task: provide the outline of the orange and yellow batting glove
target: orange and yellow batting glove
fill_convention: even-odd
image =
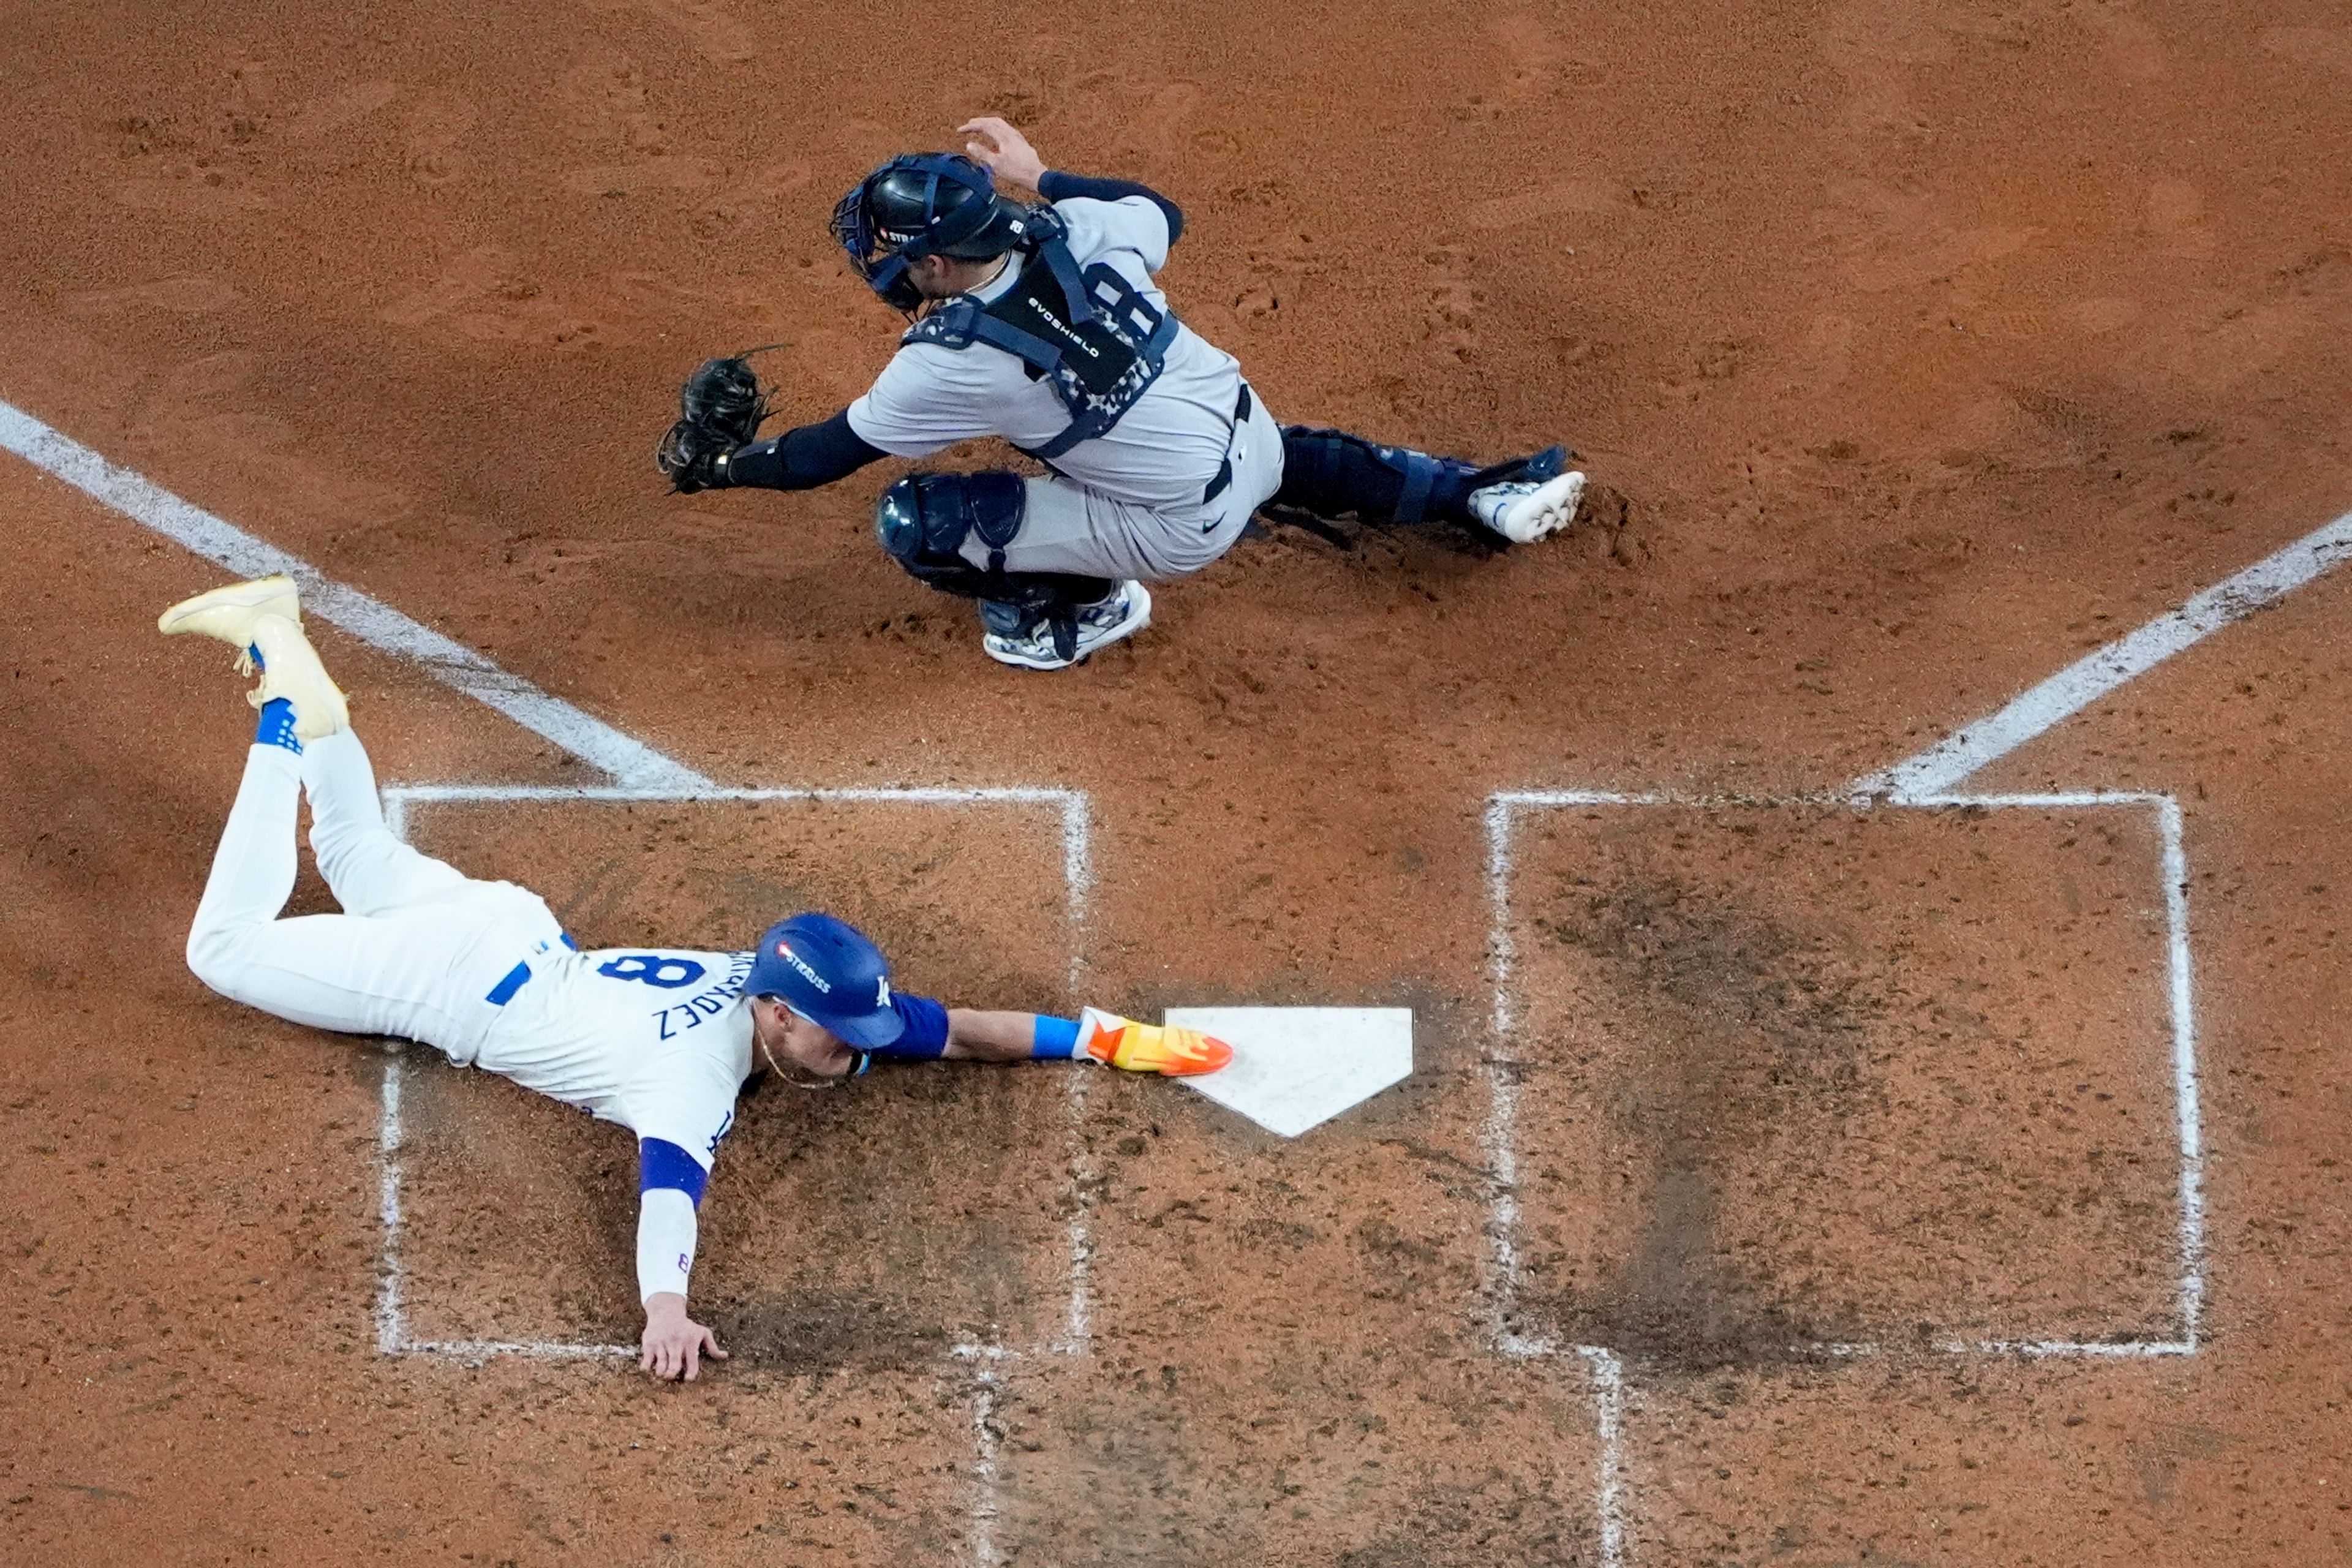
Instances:
[[[1212,1073],[1228,1065],[1234,1054],[1230,1045],[1195,1029],[1139,1023],[1090,1007],[1084,1010],[1080,1021],[1080,1047],[1097,1060],[1130,1071],[1182,1076]]]

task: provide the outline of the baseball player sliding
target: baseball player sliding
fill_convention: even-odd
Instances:
[[[346,702],[303,635],[295,584],[275,576],[213,590],[166,610],[161,631],[214,637],[240,650],[239,669],[258,669],[258,726],[187,942],[191,970],[220,994],[295,1022],[338,1032],[410,1038],[626,1128],[638,1137],[642,1174],[635,1266],[646,1315],[640,1366],[657,1378],[696,1378],[701,1356],[725,1357],[710,1330],[688,1318],[687,1289],[697,1239],[697,1208],[743,1084],[762,1069],[804,1083],[863,1074],[872,1058],[1098,1061],[1138,1072],[1212,1072],[1230,1060],[1231,1048],[1195,1031],[1141,1025],[1088,1007],[1077,1020],[956,1007],[893,989],[882,953],[856,930],[824,913],[803,913],[770,928],[749,952],[644,949],[580,952],[539,896],[511,883],[475,881],[396,839],[384,825],[368,756],[349,724]],[[297,807],[308,794],[316,863],[343,913],[280,919],[297,875]]]
[[[739,485],[796,490],[832,482],[887,454],[919,458],[962,441],[999,436],[1052,469],[1044,479],[997,471],[911,474],[886,489],[876,516],[882,546],[921,583],[979,602],[985,651],[1002,663],[1062,669],[1148,625],[1152,599],[1142,583],[1198,572],[1230,549],[1261,505],[1382,523],[1455,521],[1525,544],[1569,525],[1585,485],[1560,447],[1490,466],[1383,445],[1337,430],[1278,426],[1233,359],[1181,323],[1154,280],[1185,222],[1176,204],[1139,184],[1049,171],[1022,133],[1000,118],[966,121],[967,154],[906,154],[882,164],[841,198],[831,223],[835,237],[875,292],[913,321],[873,387],[829,419],[758,441],[768,401],[744,358],[709,360],[689,380],[656,460],[680,492]],[[998,194],[996,177],[1038,191],[1045,204],[1028,206]]]

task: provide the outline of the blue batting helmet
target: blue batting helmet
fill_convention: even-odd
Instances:
[[[818,1023],[848,1046],[871,1051],[895,1043],[906,1023],[892,1005],[886,960],[877,946],[855,928],[827,914],[803,913],[772,926],[761,936],[743,988],[747,995],[777,997],[793,1011]]]

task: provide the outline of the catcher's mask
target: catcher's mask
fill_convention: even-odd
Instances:
[[[1003,254],[1017,242],[1023,228],[1021,207],[997,195],[988,170],[961,154],[901,154],[878,166],[840,200],[830,221],[831,233],[876,294],[896,309],[912,313],[923,300],[908,272],[912,263],[929,254],[979,260]]]

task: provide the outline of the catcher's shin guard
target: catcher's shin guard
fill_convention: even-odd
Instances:
[[[1549,479],[1563,470],[1567,454],[1562,447],[1483,468],[1462,458],[1440,457],[1404,447],[1380,445],[1347,432],[1299,426],[1284,427],[1284,479],[1270,506],[1293,508],[1319,518],[1334,519],[1352,515],[1364,522],[1413,524],[1433,520],[1472,522],[1466,498],[1475,489],[1507,480]]]

